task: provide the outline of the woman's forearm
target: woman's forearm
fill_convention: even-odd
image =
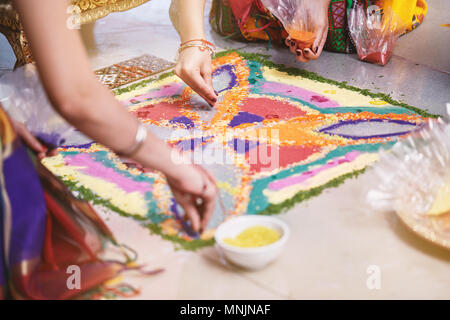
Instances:
[[[15,4],[21,16],[42,81],[50,100],[57,111],[68,121],[82,132],[96,141],[116,151],[129,150],[135,140],[138,124],[138,120],[132,115],[117,101],[109,90],[98,82],[91,70],[88,58],[79,35],[77,31],[67,28],[66,21],[69,17],[66,13],[68,2],[63,1],[45,0],[34,1],[26,0],[16,0]],[[171,157],[171,149],[163,142],[150,133],[139,153],[133,158],[145,166],[166,172],[176,170]]]
[[[204,16],[205,0],[173,0],[171,5],[170,14],[172,22],[179,34],[182,42],[194,39],[205,38],[204,23]]]

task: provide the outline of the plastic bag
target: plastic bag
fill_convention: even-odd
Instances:
[[[412,134],[407,138],[396,143],[390,151],[380,151],[380,161],[371,169],[375,176],[375,181],[367,191],[367,199],[372,208],[376,210],[394,210],[398,212],[405,212],[415,219],[428,215],[438,213],[432,213],[433,206],[442,194],[448,194],[450,185],[450,123],[442,119],[436,120],[430,120],[427,126],[421,130]]]
[[[386,65],[390,58],[394,49],[398,37],[405,32],[406,26],[398,15],[393,11],[391,6],[385,0],[383,9],[375,5],[366,7],[363,2],[356,0],[348,11],[348,25],[350,33],[356,47],[358,55],[361,60],[382,65]]]
[[[79,145],[91,142],[91,140],[87,138],[70,125],[60,116],[54,111],[42,86],[36,67],[32,64],[28,64],[4,75],[0,79],[0,102],[7,113],[15,120],[24,123],[31,132],[44,143],[51,147],[66,145]]]
[[[319,27],[317,23],[319,17],[324,14],[323,6],[321,2],[308,0],[261,0],[262,4],[275,16],[281,21],[284,27],[289,34],[291,38],[297,40],[298,44],[301,49],[308,48],[312,49],[313,44]]]

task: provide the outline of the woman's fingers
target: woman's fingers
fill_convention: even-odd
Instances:
[[[204,81],[208,86],[209,87],[208,91],[208,97],[210,97],[214,103],[213,103],[214,105],[218,97],[215,91],[213,86],[212,75],[212,71],[210,67],[205,67],[205,69],[201,71],[201,76],[203,77]]]
[[[207,84],[204,79],[201,75],[199,71],[193,71],[181,78],[190,86],[190,87],[204,99],[212,106],[216,103],[217,97],[214,92],[212,86]]]
[[[216,185],[216,181],[215,178],[212,173],[207,170],[203,167],[195,164],[194,166],[204,174],[206,175],[206,176],[212,184]]]
[[[313,45],[313,50],[309,49],[305,49],[305,57],[306,57],[311,60],[315,60],[319,58],[323,50],[326,41],[328,30],[328,26],[321,28],[317,36]]]
[[[56,156],[58,154],[58,150],[57,149],[54,149],[50,150],[47,154],[47,156],[52,157],[52,156]]]
[[[217,96],[212,85],[211,70],[211,60],[209,53],[201,51],[197,48],[189,48],[182,51],[179,56],[178,62],[175,68],[175,74],[178,76],[189,86],[212,106],[217,102]]]
[[[214,211],[216,203],[217,193],[218,193],[217,186],[214,176],[207,170],[201,166],[195,165],[196,169],[200,171],[203,177],[203,188],[201,196],[202,200],[202,210],[201,214],[202,220],[202,230],[205,230],[210,219]]]
[[[203,202],[202,223],[202,229],[205,230],[212,215],[214,211],[216,203],[216,200],[218,192],[216,182],[213,176],[206,170],[202,167],[199,167],[205,177],[204,184],[205,182],[205,187],[203,191],[202,198]]]
[[[296,59],[299,61],[304,63],[309,62],[309,59],[305,57],[304,50],[298,49],[296,51]]]
[[[201,223],[200,215],[193,201],[194,201],[194,197],[187,193],[183,193],[176,190],[172,189],[174,195],[177,202],[183,209],[185,214],[191,222],[192,229],[195,233],[200,231]]]
[[[217,187],[209,182],[206,184],[208,185],[204,193],[202,198],[203,202],[202,223],[202,230],[205,230],[214,211],[216,203],[217,191]]]
[[[328,27],[329,26],[325,27],[322,37],[322,39],[318,47],[316,54],[319,56],[320,56],[326,43],[327,38],[328,34]]]
[[[316,54],[319,52],[319,48],[322,42],[324,36],[326,36],[325,34],[327,30],[326,27],[321,27],[319,31],[316,36],[316,38],[313,44],[312,49],[315,54]]]
[[[32,134],[26,127],[25,125],[19,122],[15,121],[13,121],[13,126],[19,136],[21,137],[25,144],[29,147],[34,151],[39,154],[43,153],[44,155],[47,150],[47,148],[40,143]]]
[[[291,45],[291,39],[289,35],[287,38],[286,36],[285,42],[286,46],[290,47]]]
[[[216,203],[217,191],[216,183],[213,176],[201,166],[195,165],[187,167],[179,178],[179,181],[172,181],[167,179],[177,203],[184,209],[185,215],[191,222],[193,231],[197,232],[205,230],[214,211]]]
[[[288,46],[290,51],[295,55],[296,55],[296,59],[301,62],[308,62],[309,60],[308,58],[304,56],[303,50],[299,47],[297,41],[289,37],[287,37],[285,41],[286,45]]]
[[[313,53],[311,49],[307,48],[304,51],[305,57],[306,57],[310,60],[315,60],[319,57]]]
[[[297,49],[297,42],[290,37],[288,36],[285,41],[285,43],[288,47],[290,51],[294,54],[295,54],[295,50]]]

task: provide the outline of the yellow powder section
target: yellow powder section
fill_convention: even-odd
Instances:
[[[116,184],[109,182],[84,174],[79,171],[83,167],[66,166],[62,155],[59,154],[53,157],[44,158],[42,162],[53,174],[66,180],[72,181],[76,181],[78,185],[81,185],[91,190],[100,197],[104,199],[108,199],[114,206],[128,213],[143,216],[147,215],[147,204],[142,194],[136,192],[128,193],[118,187]]]
[[[428,212],[427,214],[430,215],[440,215],[445,213],[450,212],[450,178],[449,178],[445,185],[438,191],[434,200],[433,204],[431,208]]]
[[[314,92],[319,93],[324,96],[339,103],[340,106],[355,107],[361,107],[365,106],[377,108],[379,106],[369,103],[374,100],[372,97],[366,96],[354,91],[337,87],[337,86],[327,83],[316,81],[298,76],[292,76],[268,67],[263,67],[263,75],[267,80],[295,86]],[[386,107],[386,104],[382,105]]]
[[[233,187],[229,182],[225,182],[217,181],[217,186],[219,189],[223,189],[227,191],[228,192],[233,195],[237,195],[240,191],[239,187]]]
[[[265,246],[273,243],[279,240],[280,236],[278,232],[270,228],[263,226],[254,226],[246,229],[234,238],[224,238],[223,241],[227,244],[233,246],[246,248],[259,247]]]

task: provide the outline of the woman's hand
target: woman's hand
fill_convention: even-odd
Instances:
[[[185,215],[190,221],[194,232],[199,232],[205,230],[215,208],[217,193],[217,189],[215,180],[210,173],[201,167],[196,165],[183,165],[181,169],[166,175],[167,181],[178,204],[184,209]]]
[[[56,149],[50,150],[38,141],[22,122],[21,123],[11,118],[12,125],[14,129],[17,134],[28,147],[36,153],[39,160],[42,160],[44,157],[56,155],[57,153]]]
[[[202,51],[197,47],[191,47],[180,52],[175,70],[175,74],[178,76],[213,107],[217,100],[217,95],[214,90],[212,82],[212,76],[211,57],[208,50]]]
[[[316,30],[314,44],[313,42],[312,48],[305,48],[297,41],[289,36],[286,38],[285,43],[289,48],[292,53],[296,55],[296,59],[301,62],[308,62],[311,60],[315,60],[319,58],[323,50],[327,37],[329,25],[328,24],[328,11],[330,0],[315,0],[313,1],[306,1],[302,3],[302,9],[301,7],[302,14],[306,14],[311,17],[313,17]]]
[[[180,52],[175,70],[175,73],[188,85],[212,106],[217,102],[217,95],[214,90],[212,83],[212,77],[211,58],[208,50],[202,51],[197,47],[192,47],[184,49]],[[195,39],[205,39],[204,22],[204,16],[205,0],[172,0],[169,12],[172,23],[179,34],[182,43]]]

